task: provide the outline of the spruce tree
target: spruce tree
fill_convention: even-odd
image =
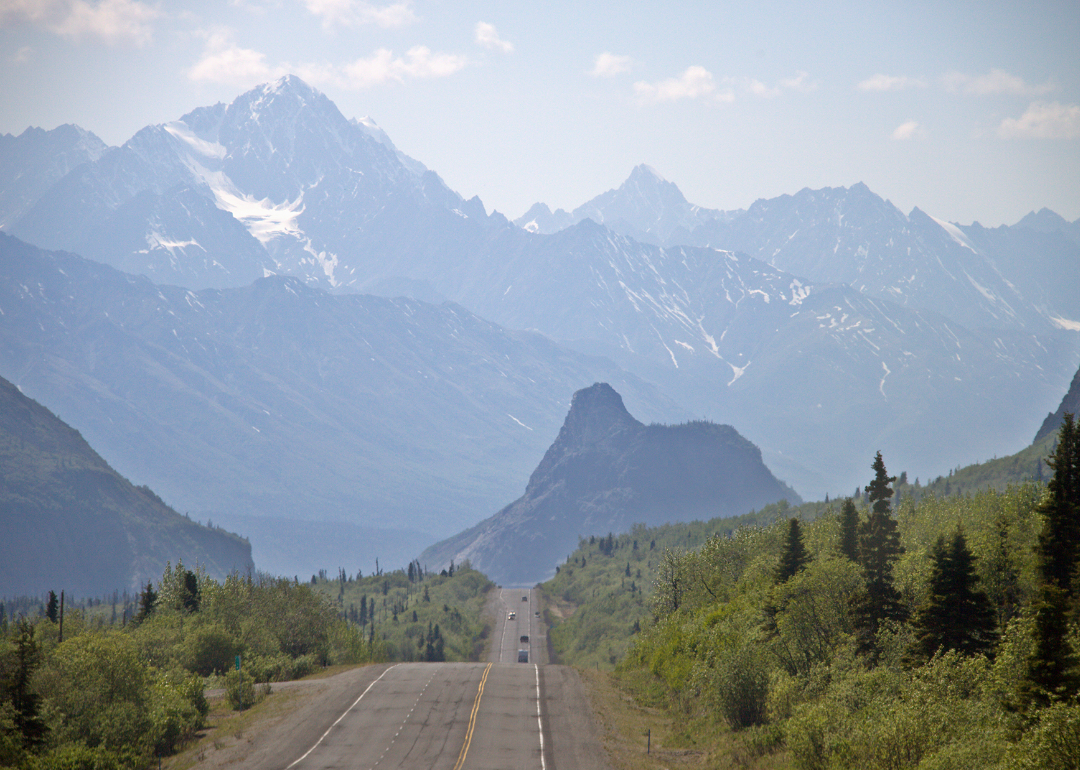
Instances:
[[[132,622],[140,623],[148,618],[153,612],[156,606],[158,595],[154,590],[151,581],[148,582],[144,590],[140,595],[139,606],[139,610]]]
[[[997,638],[994,609],[987,595],[978,588],[979,578],[975,571],[974,557],[968,547],[962,531],[958,530],[948,543],[943,535],[939,537],[931,552],[931,571],[927,601],[919,609],[915,622],[917,638],[912,651],[915,657],[924,661],[932,657],[935,653],[955,650],[965,656],[989,652]]]
[[[1037,547],[1039,569],[1043,582],[1061,588],[1070,599],[1078,593],[1072,579],[1080,554],[1080,437],[1072,414],[1066,414],[1059,432],[1057,446],[1052,457],[1048,458],[1047,465],[1055,471],[1047,487],[1047,495],[1040,507],[1043,523]]]
[[[779,564],[775,574],[775,580],[777,584],[782,583],[795,575],[809,563],[810,557],[804,545],[800,525],[798,519],[792,517],[789,521],[788,530]]]
[[[840,514],[840,553],[854,563],[858,561],[858,513],[853,499],[849,497],[843,501]]]
[[[903,622],[908,616],[907,609],[893,583],[892,568],[902,552],[896,521],[891,517],[890,502],[893,493],[891,485],[897,478],[888,476],[879,450],[872,465],[875,474],[874,479],[865,488],[871,508],[868,519],[860,526],[858,555],[866,585],[864,590],[854,601],[854,617],[859,651],[876,657],[878,632],[886,621]]]
[[[1047,464],[1054,472],[1040,507],[1043,523],[1036,548],[1037,563],[1042,583],[1035,611],[1035,648],[1028,662],[1028,676],[1021,692],[1021,699],[1028,704],[1041,705],[1071,697],[1080,692],[1080,675],[1077,670],[1077,657],[1068,640],[1068,622],[1069,608],[1080,587],[1074,579],[1080,557],[1080,436],[1072,414],[1066,414],[1058,435],[1057,445]]]
[[[40,696],[35,692],[31,683],[34,672],[41,664],[41,648],[34,638],[35,628],[28,620],[20,619],[16,627],[14,666],[7,680],[0,683],[0,692],[3,692],[13,711],[11,715],[16,730],[19,734],[24,747],[32,750],[44,745],[49,729],[40,715]]]
[[[187,611],[193,613],[198,611],[200,604],[200,591],[197,574],[190,570],[185,570],[183,574],[183,579],[181,585],[181,600],[183,608]]]
[[[52,623],[57,623],[59,618],[59,600],[55,592],[50,589],[48,601],[46,608],[46,616]]]

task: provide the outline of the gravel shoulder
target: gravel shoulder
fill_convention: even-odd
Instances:
[[[350,669],[326,677],[271,684],[271,695],[254,707],[242,713],[213,711],[209,724],[194,743],[179,754],[163,761],[162,767],[177,770],[193,768],[244,770],[282,770],[311,747],[334,721],[350,707],[360,694],[392,664],[374,664]]]

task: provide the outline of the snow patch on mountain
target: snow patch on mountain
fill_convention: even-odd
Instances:
[[[220,160],[226,156],[227,151],[223,145],[200,138],[182,121],[175,121],[164,124],[163,128],[171,135],[186,144],[192,151],[205,158],[210,158]]]
[[[223,185],[214,185],[211,189],[220,208],[230,213],[244,224],[251,234],[261,242],[264,246],[275,239],[284,236],[303,237],[303,232],[297,223],[297,218],[304,212],[302,193],[293,201],[277,204],[267,199],[255,200],[252,196],[239,194]]]
[[[157,232],[151,232],[147,234],[147,243],[149,251],[160,248],[170,251],[171,256],[177,248],[182,251],[189,246],[194,246],[206,251],[195,239],[179,241],[180,240],[170,240],[162,234]]]
[[[928,215],[935,222],[944,229],[955,242],[964,247],[977,254],[978,252],[966,235],[954,224],[936,218],[932,216]]]

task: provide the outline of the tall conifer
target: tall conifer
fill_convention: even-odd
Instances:
[[[979,578],[975,571],[974,557],[968,547],[962,531],[958,529],[950,542],[940,535],[931,553],[931,569],[928,598],[918,611],[915,624],[917,636],[913,651],[916,657],[925,661],[939,651],[943,652],[954,650],[966,655],[989,652],[997,637],[994,609],[987,595],[978,588]]]
[[[804,545],[800,525],[798,519],[792,517],[789,521],[788,530],[780,560],[775,576],[776,583],[783,583],[803,569],[811,559]]]
[[[868,519],[860,526],[858,555],[866,585],[863,593],[855,598],[854,615],[859,651],[875,656],[877,651],[877,634],[885,621],[903,622],[908,616],[908,611],[893,583],[892,567],[902,552],[896,521],[892,518],[890,502],[893,492],[890,485],[897,480],[887,474],[881,453],[879,450],[872,465],[874,479],[865,488],[871,508]]]
[[[858,513],[853,499],[849,497],[843,501],[840,514],[840,553],[854,563],[858,561]]]
[[[1068,622],[1069,606],[1080,588],[1075,577],[1080,556],[1080,436],[1072,414],[1066,414],[1058,435],[1057,445],[1047,463],[1054,471],[1040,509],[1044,521],[1036,549],[1039,573],[1042,579],[1040,597],[1035,609],[1035,648],[1028,664],[1028,677],[1020,695],[1027,704],[1043,705],[1074,696],[1080,691],[1080,674],[1077,670],[1077,651],[1072,649],[1068,639]]]

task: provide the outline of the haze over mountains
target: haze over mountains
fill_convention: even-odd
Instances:
[[[482,519],[514,499],[555,435],[572,393],[595,381],[611,382],[643,419],[675,423],[695,416],[731,425],[761,449],[767,465],[806,498],[846,492],[864,479],[866,459],[881,448],[894,468],[924,475],[1022,447],[1059,401],[1080,359],[1080,226],[1043,211],[1007,228],[957,227],[915,209],[906,215],[862,185],[785,195],[732,213],[701,209],[643,165],[625,183],[567,214],[536,206],[516,224],[449,189],[434,172],[399,152],[371,120],[347,120],[326,97],[293,76],[145,130],[119,148],[102,149],[81,128],[27,133],[0,145],[0,220],[5,231],[43,248],[68,250],[155,282],[150,284],[4,238],[0,371],[84,433],[122,473],[154,488],[176,507],[218,517],[336,518],[362,528],[342,551],[353,554],[365,538],[406,544],[442,537]],[[65,174],[43,160],[58,152],[86,161]]]

